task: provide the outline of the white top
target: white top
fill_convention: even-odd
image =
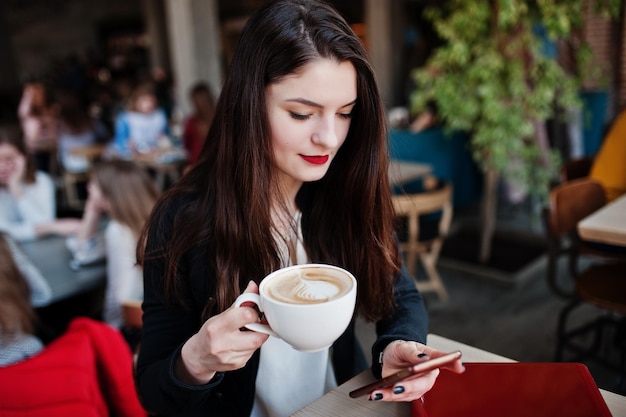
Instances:
[[[111,219],[108,224],[105,231],[105,237],[107,264],[107,283],[104,307],[104,321],[118,329],[123,323],[122,308],[122,302],[126,300],[143,300],[143,279],[142,270],[136,263],[136,248],[137,242],[130,228]]]
[[[55,193],[55,188],[52,180],[48,174],[38,171],[36,174],[36,181],[31,184],[23,183],[23,194],[17,201],[7,188],[0,188],[0,230],[5,231],[17,241],[25,241],[36,239],[35,228],[36,225],[47,223],[52,221],[55,217],[56,202]]]
[[[270,336],[260,350],[260,360],[256,383],[256,394],[251,417],[287,417],[337,386],[335,376],[329,358],[329,349],[311,353],[301,352],[293,348],[281,339]],[[296,264],[309,263],[308,256],[302,243],[301,216],[299,212],[296,218],[297,225]],[[284,266],[289,266],[293,264],[286,243],[281,239],[276,239],[279,244]]]

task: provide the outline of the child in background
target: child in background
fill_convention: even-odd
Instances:
[[[159,148],[160,139],[166,136],[168,132],[168,121],[164,111],[157,106],[157,99],[153,87],[147,83],[136,88],[131,95],[129,109],[120,113],[117,118],[115,124],[114,152],[121,156],[130,158],[137,153],[144,154]]]
[[[31,303],[31,291],[28,283],[15,262],[9,244],[4,235],[0,233],[0,367],[14,364],[39,353],[44,347],[42,341],[34,335],[36,316]]]
[[[126,300],[139,300],[143,298],[143,283],[142,270],[137,264],[135,255],[140,233],[158,197],[158,192],[152,180],[144,170],[131,161],[113,160],[95,164],[88,187],[88,196],[82,221],[76,236],[68,239],[68,246],[74,254],[75,259],[84,261],[102,255],[107,258],[107,284],[104,307],[104,320],[112,326],[119,328],[123,325],[122,302]],[[93,244],[99,240],[98,232],[104,215],[109,218],[104,234],[103,253],[98,253],[98,244]]]
[[[190,98],[193,108],[193,113],[186,121],[183,134],[183,143],[188,155],[188,162],[190,166],[196,163],[205,140],[214,115],[215,103],[212,93],[206,83],[200,82],[193,86],[190,92]]]

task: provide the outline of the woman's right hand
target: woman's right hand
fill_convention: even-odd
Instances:
[[[26,159],[24,155],[20,154],[12,160],[13,167],[8,177],[7,183],[9,191],[13,196],[14,198],[18,199],[23,195],[22,183],[24,179],[26,171]]]
[[[205,322],[199,331],[184,344],[175,371],[176,377],[183,382],[193,385],[205,384],[211,380],[216,372],[222,372],[236,370],[244,367],[253,354],[268,339],[268,335],[243,329],[245,325],[259,320],[258,312],[253,308],[245,307],[235,308],[231,307],[222,313],[212,317]],[[259,293],[257,284],[251,281],[243,292]]]

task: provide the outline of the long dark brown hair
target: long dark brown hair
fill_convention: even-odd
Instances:
[[[186,252],[198,244],[206,249],[208,263],[216,270],[216,291],[213,295],[221,312],[229,306],[251,278],[258,283],[265,275],[281,266],[272,231],[270,196],[277,195],[271,133],[265,103],[267,86],[299,71],[305,64],[320,58],[352,63],[357,73],[357,99],[347,137],[323,179],[303,185],[297,196],[297,203],[302,212],[302,227],[305,246],[311,261],[338,265],[352,272],[359,281],[357,308],[367,320],[376,320],[388,314],[393,306],[393,283],[399,268],[399,257],[393,237],[393,212],[387,175],[388,157],[384,110],[373,72],[362,44],[346,22],[333,8],[320,1],[276,1],[263,7],[250,17],[242,33],[217,105],[214,120],[198,162],[160,201],[149,225],[157,225],[170,204],[180,206],[169,237],[165,247],[151,249],[149,253],[137,253],[140,260],[159,257],[166,263],[165,288],[175,294],[178,265]],[[160,231],[145,230],[152,236],[159,236]]]
[[[30,288],[26,279],[22,274],[15,262],[12,255],[7,238],[4,234],[0,233],[0,329],[5,336],[9,337],[20,333],[33,334],[36,317],[35,313],[30,301]]]

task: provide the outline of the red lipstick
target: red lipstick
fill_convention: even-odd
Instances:
[[[304,155],[300,155],[304,160],[312,164],[319,165],[325,164],[328,160],[329,159],[329,155],[319,155],[314,156]]]

